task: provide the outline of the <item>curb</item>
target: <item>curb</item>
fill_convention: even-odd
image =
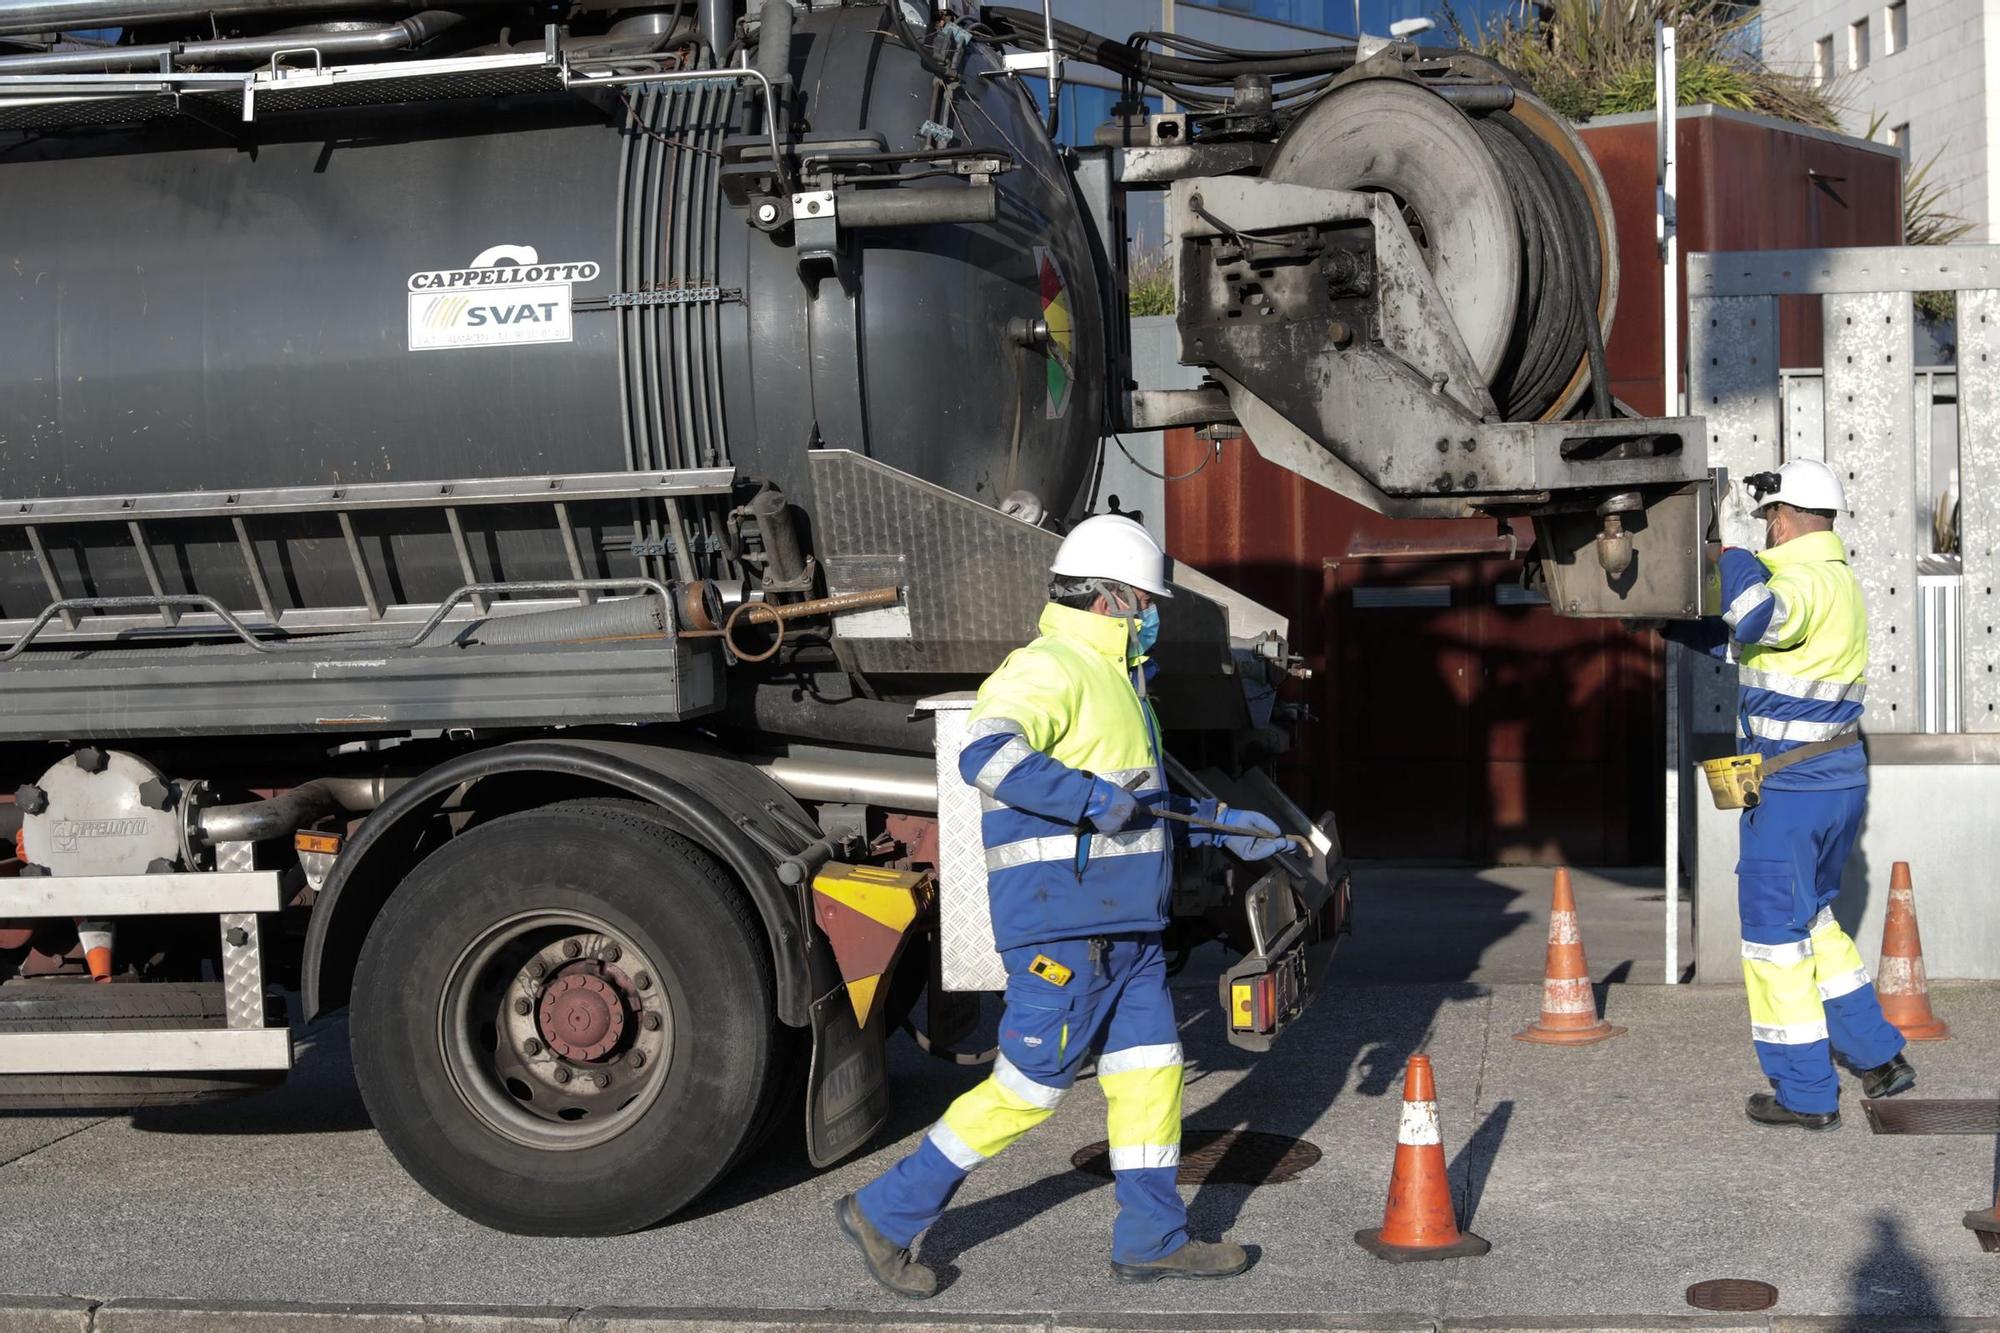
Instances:
[[[0,1295],[0,1333],[404,1333],[777,1333],[846,1333],[866,1329],[893,1329],[908,1333],[1134,1333],[1145,1330],[1221,1333],[1553,1333],[1596,1329],[1602,1333],[1673,1333],[1709,1329],[1761,1330],[1765,1333],[2000,1333],[2000,1318],[1793,1316],[1610,1315],[1579,1318],[1493,1317],[1437,1320],[1427,1315],[1397,1313],[1353,1316],[1248,1312],[1196,1314],[1040,1313],[958,1315],[820,1310],[737,1310],[306,1303],[248,1303],[158,1299],[93,1300]]]

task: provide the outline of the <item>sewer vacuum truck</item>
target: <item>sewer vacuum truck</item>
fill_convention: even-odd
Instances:
[[[517,1232],[593,1234],[646,1226],[690,1202],[773,1132],[798,1133],[820,1165],[858,1150],[886,1118],[885,1034],[907,1024],[931,1050],[977,1060],[977,995],[996,986],[976,800],[955,769],[970,690],[1033,630],[1060,532],[1095,506],[1102,445],[1120,432],[1194,426],[1392,515],[1531,517],[1541,577],[1562,615],[1687,616],[1699,603],[1704,447],[1698,421],[1637,419],[1609,398],[1601,348],[1618,290],[1605,190],[1570,129],[1501,70],[1468,54],[1381,43],[1255,53],[1158,33],[1117,41],[1023,9],[678,0],[670,6],[482,0],[0,0],[0,746],[17,854],[0,886],[0,1102],[12,1107],[128,1106],[232,1095],[283,1079],[299,1022],[344,1009],[361,1095],[392,1152],[430,1192],[473,1219]],[[1230,946],[1217,997],[1232,1042],[1265,1047],[1301,1012],[1347,919],[1347,879],[1332,818],[1299,811],[1261,769],[1285,743],[1292,656],[1280,618],[1183,567],[1156,656],[1170,782],[1268,812],[1301,840],[1273,865],[1190,854],[1174,889],[1172,947]],[[1189,391],[1133,383],[1124,295],[1126,205],[1144,191],[1163,209]],[[1108,70],[1131,95],[1083,147],[1060,149],[1034,92],[1083,62]]]

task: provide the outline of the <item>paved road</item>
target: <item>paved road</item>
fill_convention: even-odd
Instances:
[[[1404,1312],[1433,1319],[1488,1315],[1548,1317],[1685,1312],[1681,1291],[1698,1278],[1746,1275],[1777,1284],[1783,1313],[1937,1315],[1994,1313],[2000,1266],[1957,1222],[1992,1197],[1996,1144],[1972,1137],[1873,1137],[1849,1093],[1850,1124],[1820,1136],[1758,1130],[1741,1117],[1742,1095],[1758,1086],[1740,990],[1614,985],[1608,1010],[1631,1034],[1601,1046],[1559,1051],[1508,1039],[1536,1010],[1536,989],[1520,981],[1350,985],[1330,990],[1278,1051],[1253,1062],[1222,1042],[1205,981],[1183,994],[1190,1127],[1257,1128],[1310,1140],[1325,1157],[1296,1180],[1257,1189],[1209,1185],[1191,1193],[1195,1227],[1261,1245],[1254,1272],[1230,1284],[1115,1288],[1103,1278],[1112,1201],[1107,1183],[1069,1168],[1070,1151],[1102,1136],[1101,1102],[1086,1086],[1043,1128],[977,1176],[922,1251],[952,1279],[937,1312]],[[368,1126],[345,1060],[345,1028],[336,1020],[310,1032],[293,1085],[253,1101],[104,1118],[0,1116],[0,1292],[107,1297],[884,1310],[898,1308],[865,1277],[828,1222],[833,1201],[894,1159],[974,1076],[895,1044],[896,1117],[878,1152],[822,1174],[782,1145],[670,1226],[603,1242],[526,1239],[486,1232],[440,1207],[407,1181]],[[1437,1062],[1445,1138],[1462,1207],[1495,1248],[1486,1259],[1394,1267],[1363,1254],[1350,1236],[1380,1220],[1405,1057],[1422,1048]],[[1954,1040],[1915,1050],[1924,1096],[1996,1096],[2000,987],[1939,987]],[[1586,927],[1615,913],[1586,899]]]

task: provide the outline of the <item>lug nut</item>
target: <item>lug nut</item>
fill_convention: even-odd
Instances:
[[[662,1020],[659,1013],[648,1011],[642,1015],[642,1027],[648,1031],[658,1031],[662,1025]]]
[[[530,1037],[521,1044],[524,1055],[531,1057],[538,1055],[542,1049],[542,1044],[538,1039]]]
[[[525,998],[518,998],[513,1001],[512,1008],[514,1013],[519,1016],[526,1016],[531,1012],[532,1006],[529,1000]]]
[[[247,944],[249,939],[248,933],[241,927],[231,927],[226,931],[224,937],[229,947],[240,948]]]
[[[565,958],[572,959],[579,957],[581,950],[580,943],[574,939],[569,939],[562,942],[561,950]]]
[[[16,804],[27,815],[38,815],[46,811],[50,805],[46,792],[36,784],[28,783],[18,788],[16,794]]]
[[[646,1063],[646,1054],[642,1051],[635,1050],[630,1053],[628,1060],[630,1067],[636,1070],[643,1069]]]
[[[567,1067],[558,1065],[553,1076],[556,1083],[565,1085],[571,1082],[573,1075]]]
[[[108,766],[108,754],[101,747],[91,746],[78,750],[74,756],[78,768],[86,773],[95,774],[104,772]]]
[[[650,989],[652,985],[652,979],[649,973],[642,971],[634,976],[634,983],[637,988],[642,991]]]
[[[607,1072],[598,1072],[594,1076],[595,1085],[600,1089],[605,1089],[609,1087],[611,1083],[611,1075]]]
[[[617,963],[622,957],[622,949],[616,943],[605,946],[599,953],[599,958],[605,963]]]
[[[545,977],[548,971],[547,966],[543,961],[538,958],[530,961],[526,968],[526,972],[531,978],[539,980]]]

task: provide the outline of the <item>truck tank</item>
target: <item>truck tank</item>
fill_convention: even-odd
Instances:
[[[989,505],[1021,492],[1062,516],[1092,461],[1104,413],[1102,376],[1105,335],[1090,231],[1029,97],[976,48],[951,114],[960,140],[1004,147],[1011,166],[987,183],[948,173],[897,192],[997,195],[993,220],[876,226],[849,240],[838,263],[808,265],[728,197],[737,146],[758,141],[755,102],[729,81],[272,114],[236,142],[187,117],[16,138],[0,156],[0,495],[50,497],[733,466],[742,483],[774,483],[809,512],[808,448],[842,447]],[[798,13],[789,110],[803,153],[893,155],[922,149],[934,81],[876,8]],[[437,599],[464,582],[449,532],[434,512],[358,515],[360,543],[376,584],[402,603]],[[354,570],[332,517],[250,520],[280,612],[353,596]],[[560,540],[505,506],[464,512],[477,573],[493,581],[552,577],[567,571]],[[244,606],[252,599],[234,533],[221,521],[183,525],[158,569],[166,587]],[[65,589],[143,596],[149,574],[116,525],[67,535],[51,553]],[[33,617],[50,591],[21,529],[0,532],[0,619]],[[632,523],[621,505],[580,506],[577,532],[590,573],[607,576]],[[726,543],[719,511],[695,519],[695,543]],[[1053,317],[1059,337],[1038,343],[1020,333]]]

